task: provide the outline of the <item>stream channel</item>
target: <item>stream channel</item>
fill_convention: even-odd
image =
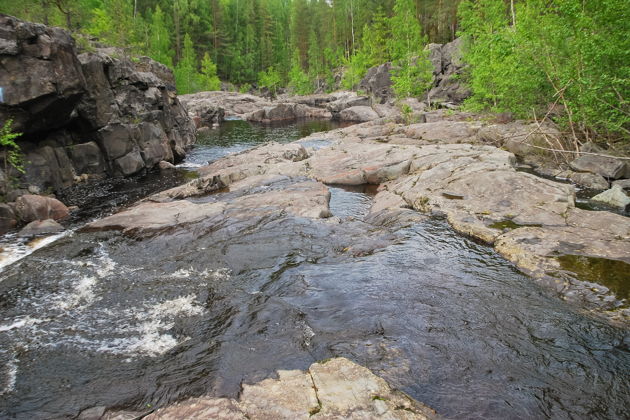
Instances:
[[[147,411],[187,397],[208,394],[236,397],[242,382],[252,383],[274,375],[276,369],[305,369],[314,361],[342,355],[364,366],[445,417],[465,419],[627,418],[630,401],[630,341],[628,331],[583,313],[523,275],[490,248],[456,234],[444,220],[432,219],[403,226],[385,228],[362,221],[371,204],[372,188],[346,189],[330,186],[332,220],[311,220],[281,214],[231,222],[210,229],[201,224],[139,240],[113,232],[71,232],[5,267],[0,274],[0,418],[23,419],[72,418],[91,406]],[[232,120],[201,140],[183,164],[184,171],[267,140],[291,141],[314,132],[332,128],[329,123],[311,122],[269,128]],[[77,218],[75,226],[108,212],[107,208]],[[143,194],[159,189],[159,180],[142,190]],[[186,174],[164,183],[163,188],[188,178]],[[115,201],[108,209],[124,206],[124,200]]]

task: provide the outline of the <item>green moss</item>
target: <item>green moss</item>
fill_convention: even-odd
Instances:
[[[319,405],[318,407],[314,407],[309,410],[309,416],[312,416],[320,412],[321,411],[321,407]]]
[[[378,395],[374,395],[373,397],[372,395],[372,400],[376,400],[387,401],[387,398],[382,397]]]
[[[511,220],[506,220],[502,221],[496,222],[488,226],[491,228],[501,230],[507,229],[511,230],[523,227],[540,227],[543,225],[537,224],[530,224],[526,225],[522,224],[518,224]]]
[[[577,255],[564,255],[559,257],[556,257],[563,269],[575,273],[580,280],[601,284],[608,288],[620,299],[628,299],[630,296],[630,264],[623,261],[602,258],[581,256]]]
[[[198,172],[194,171],[185,171],[187,170],[183,171],[182,170],[184,179],[190,179],[188,180],[197,179],[200,177]]]

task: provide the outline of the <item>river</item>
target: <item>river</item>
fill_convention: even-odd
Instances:
[[[206,394],[237,396],[242,382],[254,382],[270,376],[276,369],[304,369],[317,360],[342,355],[364,366],[448,418],[473,419],[542,418],[626,418],[630,397],[630,339],[628,331],[586,314],[530,280],[488,247],[456,234],[444,220],[430,219],[401,227],[379,228],[364,221],[374,189],[331,187],[331,211],[338,219],[323,221],[278,214],[208,229],[202,222],[189,228],[140,239],[110,233],[71,232],[9,265],[0,274],[0,417],[21,419],[72,418],[88,407],[103,406],[115,409],[150,410],[185,397]],[[268,140],[291,141],[315,131],[334,128],[312,122],[265,128],[234,120],[203,138],[182,165],[177,179],[141,189],[143,194],[186,180],[198,165]],[[140,193],[126,193],[111,205],[76,218],[74,227],[126,205]]]

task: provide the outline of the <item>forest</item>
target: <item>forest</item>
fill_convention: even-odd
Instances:
[[[329,90],[341,82],[342,88],[353,89],[370,67],[389,61],[395,62],[394,89],[399,96],[421,96],[431,81],[431,67],[426,57],[426,43],[445,43],[461,35],[466,41],[465,60],[470,66],[465,78],[474,93],[465,106],[473,110],[508,111],[520,116],[544,115],[551,105],[567,110],[561,117],[581,136],[602,135],[627,138],[630,133],[628,98],[630,91],[630,15],[625,0],[311,0],[21,0],[0,0],[0,11],[28,20],[61,26],[109,45],[124,47],[131,54],[147,55],[174,69],[179,93],[219,89],[222,81],[231,83],[232,88],[247,91],[252,87],[265,87],[272,91],[284,86],[298,94]]]

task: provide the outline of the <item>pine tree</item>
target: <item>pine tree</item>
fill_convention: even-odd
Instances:
[[[155,60],[172,68],[172,56],[171,43],[165,21],[164,15],[159,5],[157,5],[153,14],[149,31],[149,38],[148,55]]]
[[[191,37],[186,33],[184,37],[184,44],[182,53],[182,57],[176,66],[174,71],[177,89],[179,94],[185,94],[194,92],[196,87],[197,87],[195,82],[198,80],[198,75],[196,69],[196,59]]]
[[[217,75],[217,66],[212,61],[208,53],[206,52],[202,60],[201,65],[201,73],[199,78],[200,82],[200,88],[204,90],[212,91],[221,89],[221,83]]]
[[[417,16],[415,2],[411,0],[396,0],[394,7],[394,15],[390,21],[391,36],[388,45],[389,54],[397,67],[393,72],[392,78],[394,92],[400,97],[420,96],[428,89],[432,80],[432,66],[427,57],[427,52],[423,50],[427,40],[422,36],[422,31]]]

